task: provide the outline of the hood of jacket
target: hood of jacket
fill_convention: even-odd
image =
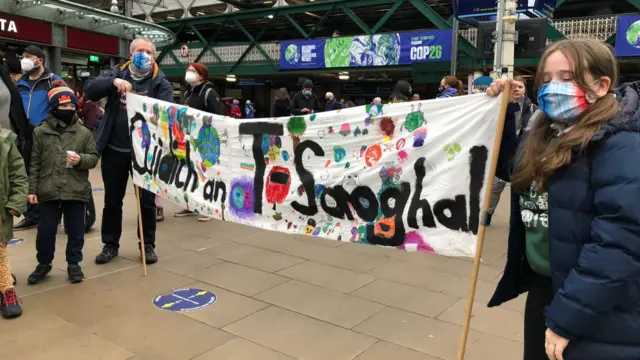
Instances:
[[[441,96],[450,97],[452,97],[459,96],[458,91],[454,88],[450,87],[445,89],[444,90],[441,94]]]
[[[17,138],[17,135],[13,132],[7,129],[0,129],[0,144],[2,144],[2,146],[7,146],[10,148]]]
[[[609,94],[605,96],[616,96],[619,103],[619,111],[617,115],[606,123],[594,136],[590,141],[597,141],[614,134],[623,131],[636,132],[640,132],[640,81],[629,83],[625,83],[616,90],[614,95]]]

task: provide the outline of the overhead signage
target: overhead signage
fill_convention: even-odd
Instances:
[[[321,39],[290,41],[281,42],[280,68],[285,70],[290,69],[312,69],[370,67],[406,65],[417,62],[431,62],[450,61],[452,45],[452,30],[428,30],[404,33],[394,33],[341,37]]]
[[[99,56],[94,55],[90,55],[89,58],[89,62],[96,63],[100,62],[100,60]]]
[[[619,16],[616,35],[616,56],[622,57],[635,56],[640,56],[640,15],[631,15],[627,16]]]
[[[68,48],[82,50],[97,53],[113,55],[119,55],[119,39],[118,37],[67,26],[66,29],[66,44]]]
[[[185,57],[183,58],[189,57],[190,51],[189,45],[185,44],[181,46],[180,53],[181,57]]]
[[[454,0],[457,2],[456,13],[456,17],[475,17],[496,15],[497,11],[497,0]],[[528,7],[528,0],[517,0],[517,6],[516,10],[520,12],[526,11]]]
[[[16,23],[12,20],[8,20],[3,18],[0,18],[0,31],[3,32],[12,32],[17,34],[18,32]]]
[[[533,11],[534,14],[540,17],[545,17],[550,19],[553,18],[553,14],[556,8],[557,0],[536,0],[534,4]]]
[[[46,44],[52,44],[52,27],[51,23],[0,12],[0,38],[4,38]]]

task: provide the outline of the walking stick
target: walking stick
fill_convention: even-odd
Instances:
[[[145,248],[144,235],[142,218],[141,211],[140,188],[134,184],[134,188],[135,190],[137,207],[138,215],[138,223],[141,246],[140,247],[141,251],[141,255],[143,267],[143,273],[144,277],[147,277],[146,251]]]
[[[492,180],[495,176],[502,137],[507,108],[511,90],[511,84],[506,82],[502,95],[500,110],[497,126],[489,172],[487,177],[489,180],[486,185],[482,211],[481,222],[478,230],[477,241],[477,247],[474,259],[473,269],[470,286],[462,335],[458,351],[458,360],[464,360],[467,341],[475,296],[482,253],[486,230],[486,215],[490,204],[491,194]]]

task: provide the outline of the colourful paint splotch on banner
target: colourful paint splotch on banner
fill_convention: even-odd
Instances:
[[[195,212],[219,219],[286,233],[315,236],[338,241],[355,242],[453,256],[474,256],[482,201],[496,129],[500,100],[482,94],[447,99],[353,108],[304,116],[248,120],[241,120],[215,115],[133,94],[127,94],[127,105],[135,157],[133,161],[134,183]]]

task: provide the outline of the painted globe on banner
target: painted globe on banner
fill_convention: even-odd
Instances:
[[[216,129],[208,124],[204,124],[201,128],[198,134],[198,151],[202,159],[203,164],[208,168],[212,167],[217,161],[220,155],[220,140],[219,135]]]
[[[292,64],[296,64],[299,62],[300,58],[300,53],[297,45],[295,44],[290,44],[286,49],[285,54],[285,58],[288,63]]]
[[[635,22],[628,28],[626,35],[627,41],[631,46],[640,49],[640,20]]]

